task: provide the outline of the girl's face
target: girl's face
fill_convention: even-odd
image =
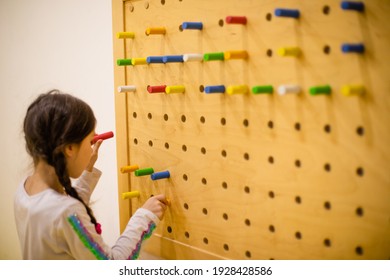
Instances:
[[[88,136],[84,138],[80,144],[73,144],[69,145],[66,149],[67,149],[66,154],[68,155],[67,160],[67,165],[69,176],[73,178],[78,178],[87,167],[90,161],[93,150],[91,144],[93,139],[95,135],[94,129]]]

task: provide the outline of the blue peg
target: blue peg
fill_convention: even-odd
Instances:
[[[284,9],[278,8],[277,10],[276,8],[274,12],[275,16],[284,17],[300,18],[300,14],[299,10],[289,9]]]
[[[341,48],[341,49],[343,53],[364,53],[365,49],[363,44],[343,44]]]
[[[164,63],[163,60],[163,56],[151,56],[147,57],[147,62],[148,64],[155,63]]]
[[[209,94],[216,93],[225,93],[225,86],[223,85],[217,85],[215,86],[206,86],[205,89],[205,93]]]
[[[171,177],[170,176],[170,172],[168,171],[161,171],[163,172],[158,172],[151,174],[151,179],[153,180],[157,180],[167,178]]]
[[[202,30],[203,28],[203,23],[201,22],[183,22],[182,24],[182,28],[185,29],[193,29]]]
[[[361,12],[363,12],[365,8],[365,6],[363,2],[347,1],[342,1],[341,4],[341,8],[344,10],[353,10]]]
[[[165,55],[167,56],[163,56],[163,63],[182,62],[184,62],[183,57],[183,55]]]

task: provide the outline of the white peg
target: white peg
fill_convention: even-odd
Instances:
[[[279,95],[283,95],[292,93],[293,94],[297,94],[301,92],[301,87],[297,85],[281,85],[278,87],[278,91]]]
[[[203,55],[201,54],[184,54],[183,56],[183,60],[184,62],[191,61],[202,61],[203,59]]]
[[[136,86],[132,85],[128,86],[119,86],[118,88],[118,92],[135,92],[136,90]]]

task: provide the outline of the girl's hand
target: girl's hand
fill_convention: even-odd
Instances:
[[[165,195],[164,194],[160,194],[149,198],[145,203],[142,208],[143,208],[147,209],[153,213],[154,213],[161,221],[163,217],[168,205],[170,204]]]
[[[90,161],[86,169],[87,171],[92,172],[94,165],[98,158],[98,152],[101,145],[103,141],[103,140],[99,139],[93,146],[93,151],[91,155]]]

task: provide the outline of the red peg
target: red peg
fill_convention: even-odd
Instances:
[[[247,21],[247,18],[244,16],[227,16],[225,20],[227,22],[225,23],[232,24],[241,24],[246,25]]]
[[[100,134],[95,135],[92,141],[92,144],[96,143],[97,141],[101,139],[104,140],[111,138],[115,135],[114,134],[111,130],[110,132],[108,132]]]
[[[160,92],[165,93],[165,91],[166,85],[154,86],[149,86],[151,85],[147,86],[147,91],[150,93],[158,93]]]

